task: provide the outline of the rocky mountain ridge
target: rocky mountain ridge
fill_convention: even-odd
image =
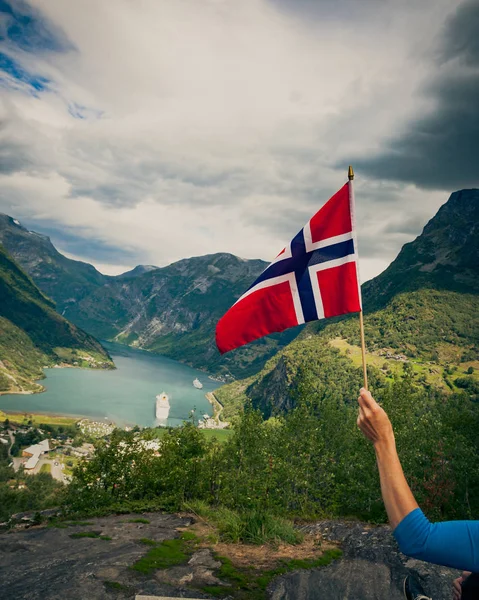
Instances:
[[[28,274],[39,288],[50,298],[54,300],[57,310],[61,313],[72,303],[76,302],[107,282],[109,278],[98,271],[90,264],[70,259],[66,257],[56,250],[48,236],[28,230],[16,219],[4,214],[0,214],[0,242],[11,256]]]
[[[391,298],[399,293],[412,291],[423,288],[430,288],[475,294],[479,293],[479,189],[466,189],[454,192],[433,218],[425,226],[422,233],[413,241],[404,245],[397,257],[385,271],[362,286],[362,291],[365,310],[369,311],[386,305]]]

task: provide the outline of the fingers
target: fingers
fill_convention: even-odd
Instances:
[[[461,577],[459,578],[454,580],[453,583],[453,600],[461,600],[462,594],[461,581],[462,583],[463,578]]]
[[[369,391],[364,388],[361,388],[360,393],[360,398],[361,400],[358,399],[359,403],[360,401],[361,406],[366,407],[372,410],[376,409],[378,406],[377,402],[374,399]]]
[[[363,434],[371,440],[374,441],[376,437],[376,433],[373,427],[368,420],[367,416],[364,411],[360,405],[359,409],[359,413],[357,419],[357,424]]]

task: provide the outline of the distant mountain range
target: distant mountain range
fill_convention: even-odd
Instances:
[[[31,380],[43,377],[42,367],[59,363],[73,365],[112,368],[113,364],[108,354],[93,337],[70,323],[55,311],[53,302],[40,291],[26,273],[17,265],[0,244],[0,392],[10,391],[27,392],[41,388]]]
[[[268,264],[260,260],[247,260],[225,253],[184,259],[162,268],[140,264],[129,272],[114,277],[101,274],[92,265],[67,258],[57,251],[48,237],[28,230],[15,219],[6,215],[0,215],[0,241],[31,277],[42,291],[55,301],[58,312],[99,339],[115,341],[159,353],[221,376],[245,376],[258,371],[266,361],[298,334],[299,329],[271,336],[221,357],[214,342],[215,323]]]
[[[115,277],[102,275],[92,265],[66,258],[56,250],[47,237],[29,231],[13,218],[0,214],[0,241],[32,278],[41,290],[55,301],[58,310],[74,323],[98,338],[111,340],[163,354],[218,375],[244,378],[258,374],[254,380],[237,383],[243,399],[250,393],[265,410],[273,412],[289,406],[299,363],[306,360],[302,352],[336,336],[335,348],[328,342],[328,350],[347,352],[345,365],[354,366],[357,338],[356,317],[320,322],[265,338],[220,357],[214,342],[215,323],[267,265],[262,260],[246,260],[224,253],[184,259],[163,268],[141,265],[126,273]],[[405,245],[394,262],[379,276],[363,285],[363,300],[369,344],[371,365],[379,366],[381,353],[406,354],[422,360],[438,358],[438,365],[460,361],[463,352],[477,360],[478,333],[479,253],[479,190],[463,190],[454,193],[415,241]],[[423,373],[427,384],[436,379],[435,374]],[[444,377],[434,383],[447,388]],[[225,393],[232,398],[239,396],[231,390]],[[316,358],[311,357],[313,364],[322,364]]]
[[[409,376],[421,386],[440,388],[447,391],[467,389],[479,397],[479,189],[456,191],[414,241],[404,246],[395,260],[381,275],[362,285],[368,365],[372,387],[380,387],[398,377]],[[301,386],[305,375],[312,380],[319,396],[339,387],[343,395],[353,401],[362,383],[358,316],[351,316],[309,324],[295,340],[269,360],[259,373],[248,379],[234,382],[217,390],[217,396],[225,405],[226,418],[239,411],[248,399],[268,417],[294,408],[296,393]],[[356,382],[351,389],[351,380]]]

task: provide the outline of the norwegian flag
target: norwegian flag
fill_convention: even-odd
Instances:
[[[222,354],[266,335],[311,321],[361,311],[361,297],[359,284],[357,246],[354,227],[354,198],[352,181],[348,181],[336,194],[331,197],[256,280],[219,321],[216,328],[216,343]]]

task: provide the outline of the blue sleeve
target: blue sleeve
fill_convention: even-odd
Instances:
[[[456,521],[437,523],[430,523],[421,510],[418,508],[409,513],[399,524],[393,532],[402,553],[421,560],[461,570],[465,570],[473,572],[479,572],[479,521]]]

